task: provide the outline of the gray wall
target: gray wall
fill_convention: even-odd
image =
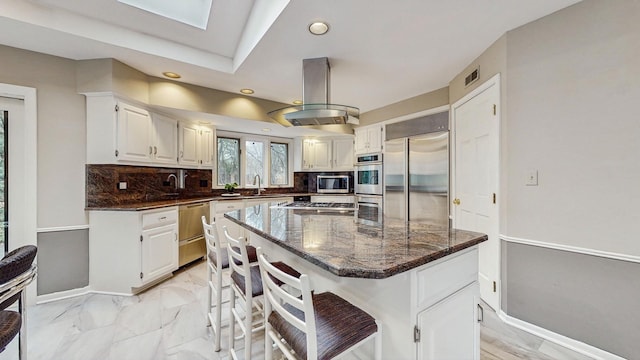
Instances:
[[[503,263],[506,277],[503,282],[503,289],[508,295],[502,309],[513,317],[583,342],[628,359],[637,359],[640,351],[640,311],[638,311],[638,289],[640,289],[640,264],[571,252],[513,243],[503,242],[504,256]]]
[[[82,230],[60,231],[39,233],[37,238],[38,254],[37,265],[38,263],[38,271],[37,294],[42,295],[85,287],[89,285],[89,232],[87,228]]]

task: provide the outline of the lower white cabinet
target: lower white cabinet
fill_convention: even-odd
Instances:
[[[229,234],[235,238],[245,235],[244,230],[241,226],[225,218],[224,213],[232,211],[244,209],[245,200],[223,200],[221,201],[217,201],[214,206],[215,209],[213,219],[215,221],[219,236],[223,243],[226,243],[223,226],[227,227]]]
[[[449,296],[418,314],[416,335],[418,339],[418,359],[424,360],[459,359],[480,360],[478,343],[480,328],[478,320],[478,299],[476,295],[479,291],[477,283],[474,283]]]
[[[89,232],[90,246],[90,286],[93,291],[127,295],[136,293],[172,274],[178,267],[178,207],[169,207],[145,211],[89,211],[90,228]]]
[[[142,231],[142,247],[141,251],[142,255],[141,267],[142,279],[144,283],[147,279],[154,279],[171,272],[177,269],[178,265],[177,230],[176,224],[147,229]]]

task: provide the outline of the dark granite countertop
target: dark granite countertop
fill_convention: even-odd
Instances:
[[[84,210],[93,211],[139,211],[148,210],[166,207],[193,204],[202,202],[217,201],[243,200],[246,199],[266,199],[280,197],[304,196],[319,195],[315,193],[281,193],[277,194],[272,194],[250,195],[228,196],[208,196],[202,197],[180,198],[139,202],[123,204],[116,204],[103,206],[87,207]],[[352,194],[343,194],[346,195],[354,195]]]
[[[225,217],[245,228],[324,269],[338,276],[379,279],[386,278],[404,272],[462,250],[487,240],[486,234],[453,229],[444,229],[417,222],[409,222],[387,219],[380,223],[358,219],[353,211],[305,210],[277,207],[272,202],[226,213]]]

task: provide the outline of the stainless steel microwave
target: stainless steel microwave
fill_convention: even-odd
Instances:
[[[349,193],[350,188],[349,185],[349,175],[318,175],[316,179],[317,181],[317,193]]]

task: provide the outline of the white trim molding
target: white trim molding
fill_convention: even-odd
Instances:
[[[548,330],[527,322],[514,318],[506,314],[504,311],[500,310],[498,314],[499,318],[507,324],[559,345],[597,360],[626,360],[626,359],[598,348]]]
[[[640,256],[616,253],[593,249],[573,246],[553,243],[527,239],[508,236],[500,234],[500,239],[508,242],[534,246],[558,250],[594,256],[617,260],[620,260],[629,262],[640,263]]]
[[[89,225],[74,225],[70,226],[50,227],[43,228],[39,228],[37,229],[37,233],[58,232],[63,231],[67,231],[82,230],[89,229]]]
[[[23,100],[23,121],[10,123],[9,141],[10,151],[10,160],[17,156],[17,168],[10,164],[9,180],[15,177],[20,179],[19,184],[10,187],[9,213],[11,225],[9,230],[10,242],[10,250],[26,245],[37,245],[37,211],[38,207],[37,196],[37,94],[36,88],[0,83],[0,96],[8,98]],[[32,285],[26,288],[26,299],[27,305],[34,304],[37,295],[36,286]]]
[[[38,305],[70,298],[86,295],[91,293],[90,287],[86,285],[86,287],[57,292],[48,294],[38,295],[36,302]]]

